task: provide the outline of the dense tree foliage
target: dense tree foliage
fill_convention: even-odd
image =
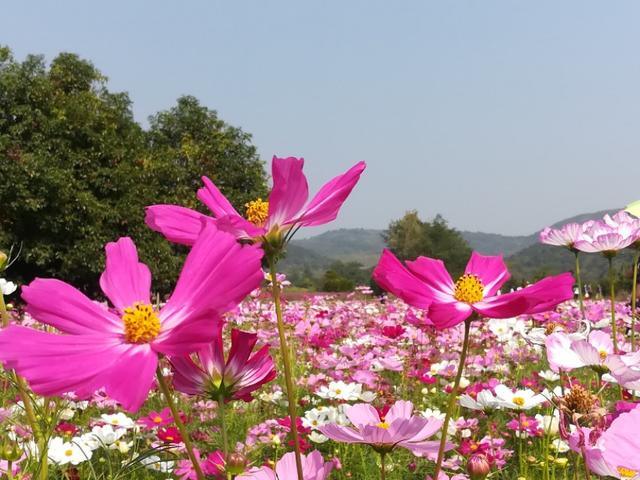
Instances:
[[[167,292],[176,277],[184,252],[144,226],[144,206],[155,203],[172,203],[197,207],[195,192],[203,174],[210,176],[239,209],[250,198],[266,194],[266,175],[248,134],[223,122],[215,112],[201,105],[192,97],[179,98],[176,106],[151,118],[148,132],[134,120],[128,94],[109,92],[106,78],[89,62],[69,53],[59,54],[48,67],[42,57],[30,55],[22,63],[14,59],[9,49],[0,50],[0,212],[0,247],[7,249],[12,244],[23,244],[22,256],[14,266],[12,275],[26,282],[37,276],[62,278],[90,292],[95,291],[98,276],[103,267],[103,244],[126,234],[138,243],[141,259],[149,264],[154,274],[154,288]]]
[[[402,260],[412,260],[419,256],[427,256],[443,260],[450,273],[454,276],[460,275],[463,271],[471,253],[471,249],[458,231],[449,227],[445,219],[438,215],[430,222],[421,220],[416,211],[408,211],[403,218],[391,222],[384,236],[386,242],[389,249]]]

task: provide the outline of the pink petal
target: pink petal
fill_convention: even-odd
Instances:
[[[157,361],[157,357],[147,345],[134,345],[122,344],[118,338],[101,335],[56,335],[18,326],[11,326],[0,332],[0,358],[7,368],[13,368],[22,376],[26,378],[34,392],[46,396],[60,395],[67,392],[75,392],[78,397],[85,398],[91,395],[97,390],[104,387],[108,395],[121,403],[126,410],[135,411],[144,402],[152,383]]]
[[[246,473],[244,473],[236,477],[236,480],[277,480],[276,475],[274,471],[267,467],[263,467],[259,468],[254,467]]]
[[[100,278],[100,285],[102,290],[116,308],[122,312],[126,308],[132,306],[136,303],[150,304],[151,273],[148,267],[139,261],[136,246],[130,238],[122,237],[116,242],[111,242],[106,245],[106,267]]]
[[[153,350],[170,356],[179,356],[188,354],[205,348],[212,342],[214,334],[214,324],[223,322],[216,312],[200,312],[199,317],[197,312],[193,312],[183,320],[169,327],[165,324],[162,324],[160,335],[151,343]]]
[[[213,212],[215,217],[221,217],[227,215],[236,216],[240,216],[240,215],[231,204],[228,200],[213,183],[208,177],[204,176],[201,178],[205,186],[197,191],[197,198],[202,202]]]
[[[471,256],[465,270],[465,274],[473,274],[478,276],[485,286],[484,293],[485,297],[493,296],[510,277],[510,275],[504,262],[502,256],[484,256],[474,251]]]
[[[172,356],[170,360],[174,373],[172,381],[175,389],[189,395],[195,395],[204,393],[204,386],[207,376],[203,370],[197,365],[193,361],[190,357],[186,356]]]
[[[454,288],[454,283],[443,262],[439,260],[421,256],[415,260],[406,262],[407,268],[417,277],[425,283],[431,292],[433,301],[446,302],[453,300]]]
[[[414,437],[427,425],[428,421],[426,418],[416,416],[412,418],[397,418],[391,423],[388,429],[388,433],[392,438],[394,443],[398,443],[402,441],[406,441]]]
[[[598,350],[585,340],[578,340],[571,343],[571,349],[579,356],[585,365],[599,365],[601,362],[600,356]]]
[[[26,311],[34,318],[40,322],[54,327],[63,332],[71,334],[90,334],[97,333],[114,335],[123,332],[123,325],[121,319],[87,297],[69,284],[53,279],[41,279],[37,278],[30,285],[22,288],[22,297],[27,303]]]
[[[362,428],[361,431],[364,442],[370,444],[383,444],[391,445],[396,443],[392,437],[389,431],[380,427],[372,425],[367,425]]]
[[[276,225],[282,226],[294,218],[297,213],[302,209],[308,198],[308,187],[307,180],[303,172],[304,159],[292,157],[284,158],[279,158],[274,156],[272,162],[273,188],[269,197],[269,210],[267,224],[267,230]]]
[[[275,471],[278,479],[293,479],[297,478],[297,470],[295,456],[295,452],[288,452],[277,462]],[[303,461],[303,467],[306,462]],[[304,460],[304,457],[301,458]]]
[[[249,293],[260,285],[263,279],[261,260],[263,253],[259,246],[241,246],[232,235],[218,230],[212,222],[206,224],[198,240],[187,257],[173,294],[161,311],[162,330],[156,341],[163,342],[171,335],[171,330],[184,322],[188,322],[192,319],[200,321],[209,314],[211,319],[210,328],[213,328],[214,322],[220,315],[236,307]]]
[[[449,328],[458,325],[467,319],[471,314],[473,310],[471,306],[465,303],[454,301],[452,302],[442,303],[436,302],[432,303],[428,312],[428,318],[436,328],[441,329]]]
[[[226,215],[216,219],[216,225],[219,230],[229,233],[238,239],[245,239],[250,240],[264,235],[268,232],[264,228],[258,227],[240,216],[230,215]]]
[[[299,217],[291,222],[305,226],[315,226],[325,224],[334,220],[337,216],[339,210],[357,183],[366,166],[365,162],[359,162],[344,173],[332,179],[322,187],[307,206]]]
[[[585,365],[583,361],[571,348],[572,340],[567,334],[560,332],[556,332],[546,337],[545,344],[547,354],[547,358],[550,366],[553,371],[558,372],[560,369],[565,370],[571,370],[575,368],[579,368]]]
[[[211,218],[194,210],[176,205],[154,205],[146,207],[145,222],[151,229],[162,234],[168,240],[175,243],[186,245],[193,245],[197,239],[199,234],[202,229],[202,222]]]
[[[514,317],[525,313],[531,305],[528,299],[520,293],[525,289],[497,296],[490,297],[483,300],[472,305],[473,310],[486,317],[491,318],[501,319]]]
[[[433,417],[427,418],[427,422],[419,432],[407,441],[416,442],[421,442],[430,437],[439,431],[444,421]]]
[[[375,425],[381,422],[378,412],[375,408],[368,404],[356,404],[346,408],[345,413],[348,418],[353,425],[359,428],[366,425]]]
[[[409,441],[399,443],[398,446],[405,448],[411,451],[415,456],[422,457],[426,457],[435,462],[439,448],[440,441],[430,441],[418,442],[414,443]],[[451,450],[455,446],[450,442],[445,443],[445,451]]]
[[[401,418],[411,418],[413,412],[414,406],[412,402],[400,400],[395,402],[393,406],[389,410],[385,416],[385,421],[390,424],[395,420]]]
[[[373,278],[380,287],[400,298],[410,305],[415,307],[424,309],[428,308],[431,302],[431,290],[421,281],[408,271],[396,257],[388,249],[384,249],[378,263],[373,272]]]
[[[351,428],[334,424],[323,425],[317,428],[322,434],[335,441],[349,443],[365,443],[363,436]]]
[[[243,369],[248,360],[257,341],[257,334],[241,331],[237,329],[232,329],[231,336],[231,348],[229,352],[225,370],[225,377],[235,378]]]

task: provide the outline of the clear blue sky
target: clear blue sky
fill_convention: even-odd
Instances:
[[[304,156],[312,188],[363,158],[370,165],[334,227],[383,227],[413,207],[426,218],[441,212],[455,228],[524,235],[570,215],[624,205],[640,198],[640,2],[630,1],[345,1],[109,1],[24,1],[4,2],[0,16],[0,42],[9,45],[20,60],[28,53],[44,53],[49,60],[60,51],[73,51],[90,60],[110,78],[109,89],[129,91],[138,121],[159,110],[169,108],[180,94],[193,94],[223,118],[251,133],[262,157],[267,161],[273,154]]]

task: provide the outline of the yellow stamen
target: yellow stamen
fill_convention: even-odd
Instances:
[[[375,425],[378,427],[386,430],[389,429],[390,425],[387,422],[383,421]]]
[[[64,452],[65,456],[69,456],[68,457],[73,455],[73,450],[69,449],[68,449]]]
[[[635,478],[638,474],[638,472],[624,467],[617,467],[617,470],[621,477],[622,478],[631,478],[631,479]]]
[[[339,395],[342,393],[342,390],[338,388],[338,389],[335,390],[335,392],[338,396]]]
[[[512,402],[516,405],[520,406],[520,407],[524,406],[525,402],[525,398],[519,396],[515,396],[512,398]]]
[[[163,417],[157,416],[156,417],[155,416],[153,420],[154,422],[155,423],[162,423],[163,419],[161,418]]]
[[[607,358],[608,354],[605,350],[601,350],[600,349],[599,354],[601,360],[605,360]]]
[[[256,199],[258,200],[251,201],[245,204],[246,211],[245,214],[247,220],[255,225],[260,227],[264,226],[268,216],[269,205],[269,201],[264,201],[260,198]]]
[[[160,332],[160,319],[154,311],[152,305],[137,303],[131,307],[125,308],[122,318],[124,325],[124,330],[125,338],[128,343],[136,343],[134,344],[148,343],[155,339]]]
[[[484,285],[478,276],[474,274],[464,274],[455,282],[454,296],[458,301],[472,304],[481,301],[484,297]]]

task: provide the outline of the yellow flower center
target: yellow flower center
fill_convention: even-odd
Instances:
[[[599,354],[601,360],[605,360],[607,358],[608,354],[605,350],[601,350],[600,349]]]
[[[375,425],[378,427],[386,430],[389,429],[390,425],[387,422],[383,421]]]
[[[160,422],[161,424],[163,420],[162,417],[158,416],[157,416],[155,418],[154,416],[153,422],[159,424]]]
[[[73,455],[73,450],[69,449],[68,449],[64,452],[65,456],[69,457]]]
[[[520,406],[520,407],[524,406],[525,402],[525,399],[522,397],[518,396],[514,396],[512,400],[512,402],[516,405]]]
[[[342,390],[338,388],[338,389],[335,390],[336,395],[338,395],[342,394]]]
[[[621,477],[622,478],[635,478],[638,473],[637,471],[625,468],[626,467],[617,467],[617,470]]]
[[[472,304],[481,301],[484,297],[484,285],[478,276],[474,274],[464,274],[455,282],[454,296],[458,301]]]
[[[268,216],[269,205],[269,201],[264,201],[260,198],[256,199],[258,200],[251,201],[245,204],[246,211],[245,214],[247,220],[255,225],[260,227],[264,226]]]
[[[137,303],[131,307],[125,308],[122,320],[124,324],[125,338],[128,343],[136,343],[134,344],[148,343],[155,339],[160,332],[160,319],[154,311],[152,305]]]

